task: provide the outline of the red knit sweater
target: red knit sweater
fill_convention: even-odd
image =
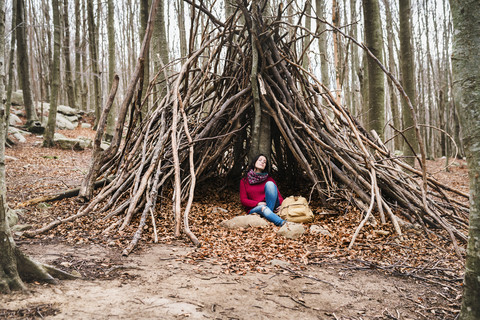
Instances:
[[[240,199],[242,204],[247,212],[248,212],[253,208],[260,202],[265,202],[265,191],[264,189],[266,182],[271,181],[276,184],[273,178],[269,176],[266,180],[260,183],[256,184],[250,185],[247,178],[240,179]],[[280,205],[283,201],[283,198],[278,190],[278,196]]]

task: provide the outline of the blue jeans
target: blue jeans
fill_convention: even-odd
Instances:
[[[268,181],[265,185],[265,199],[266,205],[258,205],[250,210],[248,214],[256,213],[278,226],[282,226],[286,221],[273,212],[279,206],[278,191],[277,187],[272,181]]]

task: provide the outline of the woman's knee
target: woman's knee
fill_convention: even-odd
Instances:
[[[276,189],[276,187],[275,183],[271,181],[267,181],[264,188],[266,189],[264,190],[268,190],[268,189],[272,190]]]

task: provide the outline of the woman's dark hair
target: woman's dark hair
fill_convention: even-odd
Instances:
[[[265,173],[269,173],[270,169],[270,164],[269,160],[267,156],[263,154],[258,154],[253,158],[248,168],[247,172],[255,169],[255,164],[258,159],[262,156],[266,158],[266,164],[265,168],[263,172]]]

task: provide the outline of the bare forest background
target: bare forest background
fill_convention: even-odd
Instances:
[[[376,129],[391,151],[407,148],[401,136],[407,136],[412,124],[405,114],[410,112],[390,80],[382,74],[381,79],[384,88],[369,98],[368,60],[365,51],[328,25],[317,22],[316,17],[330,22],[345,34],[368,46],[372,27],[380,36],[380,50],[374,52],[386,68],[401,82],[411,78],[413,91],[409,96],[413,103],[428,158],[451,157],[457,154],[463,156],[460,138],[460,127],[451,88],[452,84],[451,67],[452,26],[449,2],[442,0],[412,0],[407,9],[407,26],[411,32],[412,58],[401,51],[402,31],[401,9],[397,1],[335,1],[302,1],[269,1],[272,14],[281,7],[288,6],[282,18],[292,25],[290,38],[303,38],[303,47],[296,47],[298,63],[310,72],[335,94],[338,102],[343,105],[368,129]],[[58,4],[61,53],[59,78],[60,82],[58,103],[94,113],[97,120],[109,93],[114,73],[118,73],[120,80],[117,96],[107,131],[112,133],[116,107],[124,96],[129,77],[133,73],[148,19],[149,0],[129,1],[59,0]],[[12,78],[12,91],[21,90],[20,81],[21,75],[14,43],[17,28],[25,27],[26,52],[30,64],[28,72],[34,104],[40,101],[49,102],[53,80],[54,29],[52,1],[15,0],[6,2],[6,34],[5,49],[7,75]],[[146,66],[146,79],[152,79],[165,64],[169,73],[179,72],[183,58],[195,50],[209,26],[209,21],[202,12],[182,0],[162,1],[160,3]],[[235,9],[235,1],[218,1],[206,0],[201,3],[219,20],[224,21]],[[24,7],[23,18],[15,17],[14,5]],[[145,109],[154,107],[154,97],[150,96],[144,105]],[[411,77],[401,78],[408,68],[414,73]],[[374,108],[379,98],[380,110]],[[18,22],[12,24],[12,17]],[[145,87],[151,81],[144,81]]]

